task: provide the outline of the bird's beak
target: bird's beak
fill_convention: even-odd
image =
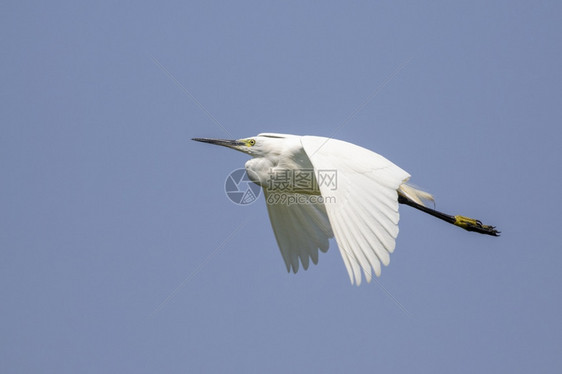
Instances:
[[[208,138],[192,138],[192,140],[200,142],[208,143],[227,147],[235,149],[237,149],[237,147],[245,145],[244,143],[237,140],[212,139]]]

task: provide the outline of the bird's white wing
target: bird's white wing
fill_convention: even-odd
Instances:
[[[264,188],[266,203],[273,230],[288,271],[297,272],[299,267],[299,258],[305,271],[308,267],[310,258],[314,264],[318,264],[318,250],[326,252],[329,246],[329,240],[333,235],[324,205],[315,201],[319,196],[315,196],[292,193],[276,193]]]
[[[361,284],[361,269],[369,283],[372,277],[372,268],[378,277],[381,271],[381,263],[387,266],[395,246],[395,240],[398,234],[398,225],[399,217],[397,188],[410,178],[409,174],[385,158],[369,150],[347,142],[322,137],[304,136],[300,141],[314,168],[329,220],[352,283]]]

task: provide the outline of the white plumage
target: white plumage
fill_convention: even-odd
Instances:
[[[399,230],[399,201],[468,230],[497,236],[498,232],[491,226],[484,226],[479,221],[460,216],[450,216],[425,207],[422,200],[434,200],[430,194],[406,184],[410,177],[408,173],[379,154],[350,143],[325,137],[262,133],[255,137],[237,140],[221,140],[197,138],[193,140],[226,146],[253,156],[245,165],[249,178],[263,188],[271,224],[287,270],[297,272],[300,265],[307,269],[311,261],[317,265],[319,251],[326,252],[329,246],[329,239],[334,236],[352,284],[361,285],[362,274],[369,283],[374,275],[381,276],[381,265],[389,264]],[[295,178],[311,172],[312,183],[304,185]],[[283,176],[282,184],[277,183],[276,176]]]
[[[344,141],[313,136],[297,137],[301,145],[295,144],[289,153],[309,160],[316,173],[318,179],[318,171],[335,171],[336,187],[319,182],[320,193],[325,203],[321,204],[296,204],[288,206],[283,204],[267,204],[273,228],[280,248],[286,263],[294,271],[298,270],[298,258],[306,269],[310,256],[315,264],[318,258],[309,255],[320,249],[326,251],[325,244],[328,238],[334,235],[352,283],[361,284],[361,271],[369,283],[372,278],[372,269],[378,277],[381,272],[381,264],[388,265],[390,261],[390,254],[394,251],[399,219],[397,189],[410,178],[409,174],[383,157],[366,149]],[[310,220],[304,225],[299,225],[299,217],[315,216],[329,222],[331,230],[317,224],[317,220]],[[248,162],[245,167],[251,171],[252,163]],[[291,227],[289,235],[281,231]],[[286,234],[290,240],[284,240]],[[316,235],[309,235],[311,230]]]

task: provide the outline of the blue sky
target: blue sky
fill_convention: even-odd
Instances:
[[[1,60],[0,221],[0,371],[8,373],[299,372],[558,372],[562,364],[560,201],[562,46],[559,2],[240,2],[79,3],[54,1],[5,3],[0,16]],[[247,137],[262,132],[333,136],[379,152],[412,174],[412,181],[435,195],[439,210],[480,218],[503,231],[500,239],[469,233],[402,206],[399,238],[390,263],[377,283],[352,287],[335,243],[309,271],[288,275],[271,230],[263,198],[248,207],[231,204],[224,191],[225,178],[248,159],[244,154],[188,140],[193,137]]]

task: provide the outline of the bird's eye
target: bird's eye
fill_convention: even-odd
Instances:
[[[254,139],[250,139],[248,142],[249,147],[250,146],[254,146],[256,142]]]

